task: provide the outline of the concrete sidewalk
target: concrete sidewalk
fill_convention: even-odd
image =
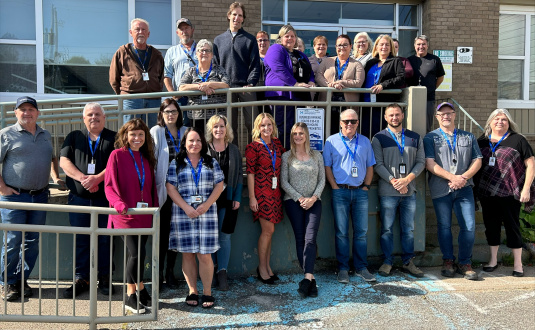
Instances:
[[[355,276],[351,276],[351,284],[344,285],[337,282],[335,274],[324,272],[316,274],[320,297],[301,299],[296,290],[302,275],[292,274],[280,274],[280,284],[273,286],[263,285],[253,276],[245,278],[232,278],[230,282],[231,290],[226,292],[212,291],[217,300],[215,308],[206,310],[199,307],[193,308],[185,305],[184,299],[188,292],[184,282],[178,290],[162,289],[157,322],[100,325],[99,328],[144,329],[179,328],[191,329],[230,328],[321,328],[382,329],[386,328],[441,329],[473,328],[488,329],[535,329],[535,267],[524,266],[525,278],[515,278],[511,276],[512,268],[500,266],[494,273],[485,273],[478,269],[481,281],[468,281],[458,276],[452,279],[440,277],[440,267],[423,268],[426,274],[424,278],[418,279],[396,270],[388,278],[377,276],[377,282],[370,284]],[[0,329],[86,329],[86,324],[0,323]],[[76,300],[76,313],[84,313],[88,297],[86,292]],[[113,313],[121,310],[122,295],[119,289],[112,301]],[[72,300],[59,299],[60,313],[72,311]],[[25,314],[36,314],[36,298],[31,298],[25,305]],[[55,307],[56,302],[53,295],[44,297],[43,306]],[[101,308],[107,311],[108,305],[103,296],[99,296],[99,313]],[[8,303],[9,313],[16,311],[16,303]],[[0,305],[0,319],[3,312],[3,301]]]

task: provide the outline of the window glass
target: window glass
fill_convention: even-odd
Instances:
[[[398,56],[404,57],[408,57],[415,54],[414,44],[414,40],[417,36],[418,32],[417,30],[399,30],[399,51]]]
[[[530,68],[529,89],[529,99],[531,100],[535,100],[535,15],[531,16],[531,21],[530,50]]]
[[[262,19],[264,20],[275,21],[282,21],[284,20],[283,16],[284,2],[283,0],[263,0],[262,5]]]
[[[22,93],[31,92],[35,93],[37,91],[36,72],[36,53],[35,46],[31,45],[18,45],[0,44],[0,72],[2,73],[2,77],[0,80],[0,92],[9,92]]]
[[[172,45],[172,37],[174,33],[173,27],[170,23],[172,19],[171,0],[136,0],[136,18],[142,18],[148,21],[150,26],[150,36],[148,40],[148,44],[161,45]]]
[[[36,40],[35,9],[35,0],[19,0],[15,1],[11,0],[0,0],[0,39]],[[21,16],[24,12],[24,17]]]
[[[43,18],[44,30],[49,32],[44,37],[45,93],[107,94],[113,92],[108,82],[108,74],[112,56],[120,45],[128,43],[128,5],[127,0],[104,0],[82,1],[60,0],[43,0]]]
[[[334,23],[338,24],[341,16],[341,9],[342,3],[313,1],[308,1],[288,0],[288,21],[293,22],[323,23]]]
[[[341,18],[340,23],[347,23],[370,26],[385,25],[394,25],[394,12],[395,6],[391,4],[356,3],[338,3],[341,7]]]
[[[500,14],[499,21],[499,55],[504,55],[521,56],[525,55],[525,15],[520,15]]]
[[[498,60],[498,99],[517,100],[522,99],[522,84],[523,60]]]
[[[400,5],[399,8],[399,23],[397,23],[401,26],[416,26],[418,25],[417,14],[417,6],[415,5]]]

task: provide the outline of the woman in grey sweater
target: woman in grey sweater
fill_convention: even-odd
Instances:
[[[291,132],[291,150],[284,153],[282,157],[281,186],[285,192],[284,202],[287,214],[293,227],[295,237],[297,254],[300,265],[306,277],[299,283],[298,293],[303,297],[317,297],[318,291],[313,273],[316,256],[316,238],[319,227],[322,207],[320,198],[325,185],[325,175],[323,159],[320,153],[310,149],[310,140],[308,128],[305,123],[299,122],[293,125]]]

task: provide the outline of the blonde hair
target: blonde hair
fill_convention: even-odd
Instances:
[[[206,130],[205,135],[207,143],[212,143],[213,139],[213,128],[218,121],[223,120],[225,125],[226,131],[226,133],[224,139],[225,142],[228,143],[232,142],[234,137],[232,128],[229,124],[228,119],[223,115],[216,114],[216,115],[211,116],[206,125]]]
[[[509,124],[509,131],[511,131],[516,133],[520,133],[519,130],[518,126],[513,120],[511,115],[507,109],[495,109],[490,115],[485,125],[484,130],[484,134],[487,139],[492,132],[490,125],[496,116],[503,114],[507,117]]]
[[[297,43],[297,38],[298,38],[296,30],[294,29],[292,25],[289,24],[282,26],[280,30],[279,31],[278,36],[275,42],[278,44],[281,44],[281,40],[283,36],[290,32],[293,32],[296,38],[296,40],[294,46],[294,48]]]
[[[294,141],[294,133],[297,128],[302,128],[305,134],[306,139],[305,142],[305,151],[308,155],[312,157],[313,155],[312,151],[310,147],[310,137],[308,127],[306,123],[300,122],[296,122],[293,126],[291,130],[291,136],[290,140],[291,150],[289,161],[292,161],[293,159],[297,159],[296,153],[295,148],[296,150],[296,145]]]
[[[357,58],[359,54],[358,53],[357,39],[364,36],[365,37],[366,37],[368,45],[367,53],[371,53],[372,49],[372,46],[373,42],[369,36],[366,32],[359,32],[355,37],[353,43],[353,55],[356,59]]]
[[[268,118],[271,122],[273,127],[272,137],[278,137],[278,129],[275,121],[273,117],[268,113],[260,113],[256,118],[254,122],[254,126],[252,130],[252,139],[255,140],[260,138],[261,132],[260,134],[260,129],[261,123],[264,118]]]
[[[396,55],[394,53],[395,50],[394,45],[392,38],[388,35],[386,34],[382,34],[384,35],[379,35],[375,41],[373,48],[372,56],[375,57],[377,57],[378,53],[379,53],[377,49],[378,44],[381,39],[385,39],[389,42],[390,46],[390,52],[389,56],[393,56],[394,58]]]

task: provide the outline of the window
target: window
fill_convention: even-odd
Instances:
[[[506,11],[501,11],[499,19],[499,46],[498,69],[498,99],[501,107],[519,108],[526,107],[527,103],[534,104],[528,101],[535,100],[535,16],[532,11],[527,10],[522,12]]]

